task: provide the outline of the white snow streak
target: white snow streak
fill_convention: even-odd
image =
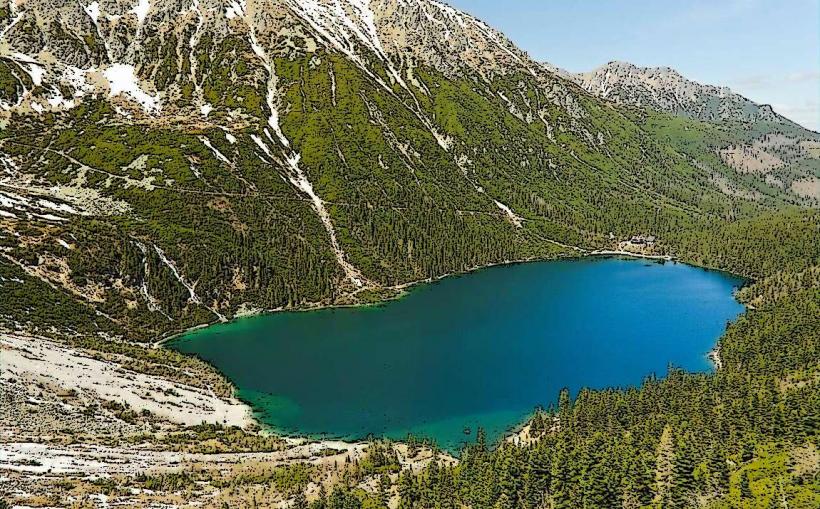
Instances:
[[[148,253],[146,247],[142,243],[134,241],[135,243],[142,253],[143,255],[142,259],[144,275],[140,287],[140,292],[146,303],[148,309],[152,312],[158,312],[165,316],[171,322],[172,318],[162,310],[159,304],[159,300],[152,296],[149,292],[147,283],[151,273],[147,257]]]
[[[21,53],[16,52],[12,54],[13,59],[28,73],[31,78],[34,85],[38,86],[42,85],[42,79],[45,73],[45,68],[33,58]]]
[[[231,165],[231,161],[225,156],[217,149],[213,146],[208,138],[204,136],[200,136],[199,138],[202,143],[211,150],[218,159],[226,164]]]
[[[258,135],[253,134],[251,137],[253,141],[257,144],[269,158],[273,158],[273,155],[270,149]]]
[[[523,219],[512,211],[508,206],[502,203],[497,200],[493,200],[496,206],[502,210],[508,217],[509,219],[516,227],[521,228]]]
[[[228,19],[238,18],[237,17],[241,18],[245,16],[245,0],[235,1],[237,0],[232,0],[229,6],[227,6],[225,14]]]
[[[280,128],[278,110],[276,106],[276,91],[278,83],[278,79],[272,64],[265,51],[258,43],[254,30],[250,29],[250,41],[253,51],[260,59],[269,76],[266,97],[266,102],[270,112],[268,123],[271,128],[285,147],[290,147],[289,141],[284,135]]]
[[[202,304],[202,302],[197,295],[194,288],[191,284],[187,283],[178,270],[175,263],[167,257],[162,249],[155,245],[154,247],[157,254],[161,260],[172,272],[174,276],[189,292],[189,300],[194,303],[198,304]]]
[[[17,6],[16,2],[11,1],[7,3],[11,10],[15,15],[14,19],[6,26],[0,34],[0,40],[4,39],[7,33],[21,20],[23,16],[26,12],[25,9],[17,11]]]
[[[514,226],[521,228],[523,223],[523,218],[515,213],[511,208],[499,201],[489,196],[483,187],[476,183],[470,176],[467,165],[472,163],[467,156],[463,154],[455,159],[456,164],[462,172],[464,176],[477,192],[488,196],[498,208],[503,211]]]
[[[18,218],[18,212],[29,218],[38,218],[53,221],[65,221],[66,218],[52,214],[52,212],[64,214],[82,214],[68,204],[58,203],[42,198],[35,197],[25,197],[3,189],[0,193],[0,209],[7,209],[4,216],[11,217],[10,214]]]
[[[175,262],[167,257],[162,249],[155,245],[154,246],[155,250],[160,259],[170,270],[179,283],[183,285],[189,292],[189,301],[199,305],[203,305],[216,315],[223,322],[228,321],[225,317],[217,311],[205,305],[197,295],[195,291],[194,285],[190,284],[186,279],[179,271]]]
[[[204,25],[204,17],[200,7],[199,0],[192,0],[191,10],[197,14],[197,25],[189,40],[189,45],[190,49],[189,56],[189,63],[191,78],[194,88],[194,93],[195,101],[200,104],[200,112],[203,116],[207,117],[214,107],[205,101],[202,88],[197,78],[198,65],[199,61],[196,52],[196,47],[199,42],[201,31]]]

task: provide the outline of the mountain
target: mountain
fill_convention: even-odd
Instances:
[[[702,84],[688,79],[669,67],[638,67],[630,63],[614,61],[589,72],[570,75],[572,79],[592,94],[615,103],[647,108],[704,121],[714,121],[767,122],[771,121],[788,122],[785,118],[776,114],[769,105],[759,105],[725,87]]]
[[[450,78],[472,74],[487,79],[507,73],[512,69],[526,70],[535,76],[538,67],[502,35],[481,22],[436,1],[405,2],[398,0],[368,1],[245,1],[204,0],[185,5],[173,1],[136,2],[128,0],[69,4],[48,0],[27,0],[6,10],[6,56],[37,74],[29,76],[44,88],[39,108],[60,109],[70,105],[70,97],[108,90],[113,97],[121,93],[141,105],[146,112],[175,111],[192,103],[209,111],[206,99],[210,90],[212,69],[201,59],[219,57],[221,49],[246,61],[251,73],[266,69],[275,58],[302,56],[326,50],[345,58],[381,88],[397,88],[408,94],[424,92],[413,71],[418,67],[430,67]],[[58,84],[70,93],[59,102],[53,88]],[[5,105],[16,104],[17,90],[10,90]],[[149,82],[145,91],[136,80]],[[194,90],[185,90],[188,81]],[[231,77],[234,82],[244,73]],[[275,75],[270,84],[275,88]]]
[[[761,193],[782,192],[787,196],[786,200],[816,206],[820,197],[820,161],[818,157],[819,135],[775,113],[769,105],[760,105],[724,87],[703,84],[690,80],[668,67],[647,68],[616,61],[589,72],[574,74],[546,63],[542,65],[551,72],[577,84],[593,95],[613,103],[650,112],[650,129],[667,124],[663,129],[683,129],[701,134],[681,136],[679,132],[673,139],[688,139],[688,146],[677,147],[711,172],[713,180],[723,191],[752,199],[760,199]],[[669,118],[658,117],[659,112],[695,122],[687,125],[671,126]],[[697,146],[691,146],[697,138]]]
[[[239,311],[367,299],[394,286],[500,261],[555,255],[572,247],[605,245],[611,231],[620,238],[650,228],[649,220],[675,224],[683,209],[714,213],[732,206],[718,188],[688,177],[685,163],[619,111],[544,69],[486,24],[436,1],[151,1],[71,2],[28,0],[5,9],[0,49],[4,129],[2,133],[5,260],[31,277],[78,300],[121,333],[145,339],[204,322],[228,319]],[[16,306],[32,303],[10,303],[6,316],[19,316]]]
[[[711,221],[742,217],[794,203],[816,203],[818,141],[780,128],[791,124],[744,99],[717,88],[695,85],[669,70],[640,71],[620,63],[583,79],[542,66],[485,23],[434,0],[93,1],[25,0],[0,11],[0,112],[4,126],[0,142],[4,172],[0,182],[4,263],[95,312],[98,327],[142,340],[249,311],[382,298],[408,283],[493,263],[610,247],[638,232],[654,231],[665,240],[658,249],[681,252],[680,232]],[[700,111],[742,111],[753,130],[667,115],[700,103]],[[659,111],[637,114],[589,94],[586,89],[605,90],[607,98],[653,97]],[[6,302],[8,323],[22,326],[32,301]],[[592,76],[609,76],[595,89]]]

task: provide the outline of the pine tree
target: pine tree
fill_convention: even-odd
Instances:
[[[562,442],[558,442],[553,458],[550,475],[550,485],[549,490],[553,508],[557,509],[574,507],[569,495],[569,488],[570,482],[567,461],[566,447]]]
[[[740,497],[743,499],[751,499],[753,496],[750,486],[750,483],[748,478],[748,474],[745,470],[741,472],[739,483]]]
[[[327,498],[327,493],[325,488],[322,483],[319,488],[318,498],[317,499],[312,506],[316,506],[312,509],[324,509],[328,507]]]
[[[390,478],[388,474],[381,474],[379,477],[379,500],[382,506],[387,508],[390,497],[390,492],[392,485]]]

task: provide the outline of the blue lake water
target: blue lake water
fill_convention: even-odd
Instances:
[[[490,438],[496,438],[525,419],[537,407],[555,402],[561,388],[568,387],[574,394],[582,387],[598,388],[636,385],[653,372],[662,377],[670,364],[693,371],[711,370],[707,355],[729,322],[744,310],[732,293],[743,281],[727,274],[678,264],[610,258],[543,262],[497,267],[415,288],[404,298],[380,306],[280,313],[245,319],[189,333],[170,343],[171,348],[207,359],[235,383],[241,398],[253,406],[258,419],[281,433],[354,439],[372,435],[404,438],[409,433],[436,439],[441,446],[452,450],[473,437],[478,426],[485,428]]]

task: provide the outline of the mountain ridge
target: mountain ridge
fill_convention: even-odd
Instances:
[[[744,122],[771,121],[795,123],[785,117],[776,113],[769,104],[759,104],[733,91],[730,87],[705,84],[689,79],[669,66],[641,67],[625,61],[611,61],[591,71],[576,73],[570,73],[549,64],[544,64],[562,76],[575,82],[594,95],[621,104],[644,107],[706,121],[739,121]]]

